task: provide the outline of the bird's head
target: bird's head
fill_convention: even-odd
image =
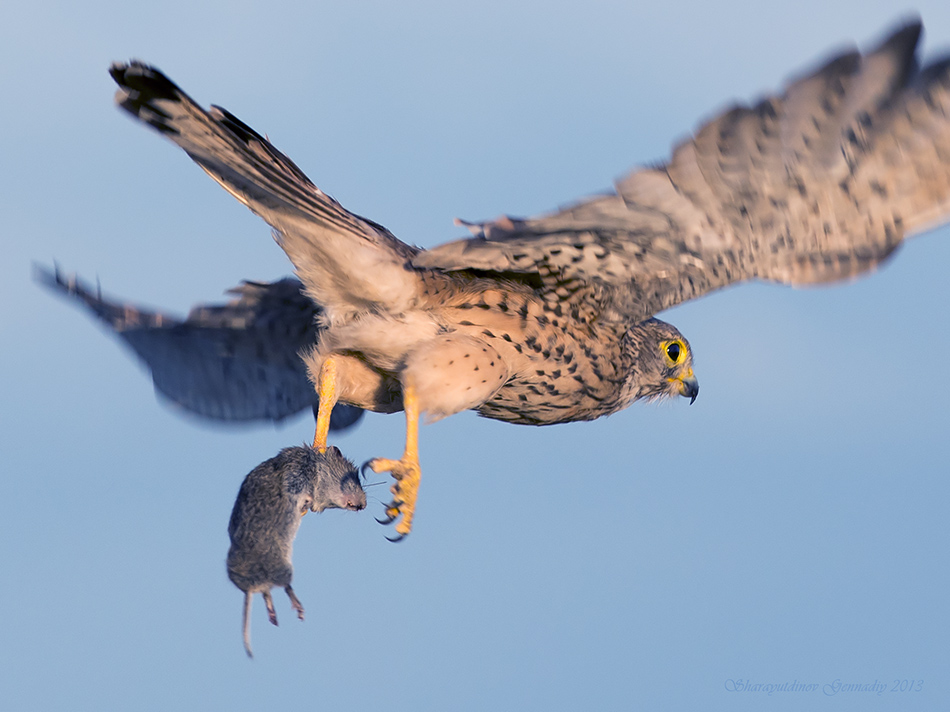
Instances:
[[[689,397],[692,404],[699,392],[699,384],[693,372],[693,357],[688,341],[674,326],[656,319],[649,319],[631,328],[624,339],[624,354],[632,365],[625,386],[625,396],[631,401],[643,398],[654,399],[675,396]]]

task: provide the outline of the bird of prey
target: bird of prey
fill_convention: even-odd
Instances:
[[[950,213],[950,59],[919,67],[915,58],[921,23],[911,21],[868,52],[848,51],[752,106],[736,106],[700,126],[693,137],[676,146],[667,163],[634,171],[617,182],[613,191],[533,219],[502,218],[469,226],[474,236],[425,251],[402,242],[381,225],[350,212],[314,184],[266,139],[221,107],[202,108],[158,70],[139,62],[112,65],[119,106],[181,147],[201,168],[273,228],[275,238],[292,262],[308,296],[319,308],[319,338],[301,354],[320,398],[314,447],[326,449],[330,414],[339,402],[378,412],[406,412],[406,442],[400,459],[372,459],[370,468],[396,478],[386,513],[399,538],[410,532],[419,482],[418,423],[423,414],[435,420],[470,408],[487,417],[515,423],[541,425],[599,418],[641,399],[698,395],[690,344],[676,328],[653,317],[657,312],[731,284],[755,279],[795,285],[843,280],[870,270],[891,256],[904,239],[945,221]]]

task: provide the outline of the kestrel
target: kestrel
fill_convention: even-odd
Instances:
[[[425,251],[401,242],[385,228],[346,209],[314,184],[264,137],[218,106],[205,111],[158,70],[138,62],[112,66],[119,106],[182,147],[199,166],[274,229],[274,237],[290,258],[309,298],[321,308],[319,338],[301,354],[320,399],[313,447],[326,449],[330,414],[338,402],[378,412],[405,411],[407,435],[402,457],[370,461],[373,471],[390,471],[396,480],[386,515],[400,538],[410,532],[419,483],[418,424],[423,413],[432,421],[470,408],[485,416],[514,423],[541,425],[593,419],[618,411],[638,399],[698,395],[690,345],[675,327],[653,318],[656,313],[725,286],[754,279],[797,285],[841,280],[868,271],[889,257],[904,239],[945,221],[950,213],[950,60],[919,68],[914,55],[922,26],[912,21],[867,53],[848,51],[753,106],[737,106],[705,123],[661,165],[637,170],[615,183],[615,190],[552,213],[528,219],[502,218],[469,226],[474,236]]]

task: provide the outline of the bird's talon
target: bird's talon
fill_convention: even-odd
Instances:
[[[406,536],[406,534],[402,533],[404,534],[398,534],[397,536],[393,537],[388,537],[390,536],[384,537],[389,541],[395,543],[401,542]]]
[[[369,470],[376,472],[372,468],[372,460],[365,461],[360,467],[360,476],[362,480],[367,480],[366,471]]]
[[[384,513],[385,520],[377,518],[377,521],[381,524],[387,525],[392,523],[400,515],[400,509],[392,504],[387,506]]]
[[[390,489],[393,496],[392,501],[386,505],[385,518],[376,520],[385,525],[395,523],[396,537],[386,537],[391,541],[401,541],[411,530],[420,475],[418,459],[412,446],[400,461],[376,457],[367,464],[375,473],[389,472],[395,480]],[[414,442],[414,435],[407,442]],[[415,415],[411,420],[415,423]]]

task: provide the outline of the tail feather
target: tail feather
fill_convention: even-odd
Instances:
[[[229,292],[236,297],[224,305],[196,305],[185,320],[106,297],[75,276],[64,276],[57,267],[52,270],[36,265],[35,279],[54,291],[79,301],[123,340],[150,369],[156,391],[189,412],[213,420],[235,422],[257,420],[279,421],[307,408],[316,407],[318,399],[300,354],[320,341],[320,330],[315,321],[320,308],[301,293],[301,283],[291,277],[274,283],[246,282]],[[330,427],[339,431],[357,423],[363,411],[343,404],[334,409]]]

